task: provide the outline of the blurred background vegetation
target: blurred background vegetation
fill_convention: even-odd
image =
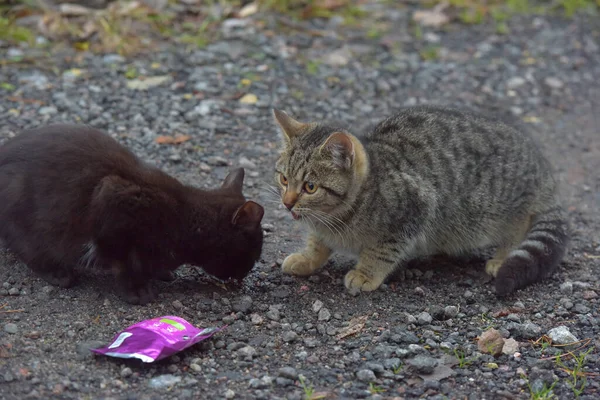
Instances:
[[[17,45],[36,46],[68,45],[80,51],[107,52],[128,55],[152,49],[158,40],[200,49],[222,36],[222,25],[227,19],[232,26],[238,21],[252,18],[254,24],[263,25],[266,18],[274,18],[283,29],[314,29],[328,26],[320,22],[336,18],[341,26],[362,29],[367,38],[377,38],[391,27],[382,25],[370,16],[371,5],[397,8],[410,7],[418,9],[412,18],[437,29],[447,29],[449,24],[491,24],[497,34],[509,34],[508,19],[519,14],[551,14],[568,18],[579,12],[599,16],[600,0],[421,0],[247,0],[0,0],[0,48]],[[420,31],[417,25],[412,33],[418,36]]]

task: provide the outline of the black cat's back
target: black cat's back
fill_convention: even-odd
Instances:
[[[130,170],[138,164],[136,157],[128,150],[106,134],[92,128],[63,124],[56,124],[23,132],[0,147],[0,221],[0,237],[11,250],[34,269],[46,271],[56,270],[62,265],[72,265],[77,263],[91,234],[91,225],[87,219],[91,197],[96,186],[103,177],[116,172]],[[71,286],[66,276],[64,282],[56,282],[62,286]]]

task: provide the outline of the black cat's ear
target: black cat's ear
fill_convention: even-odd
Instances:
[[[293,138],[299,135],[307,128],[309,124],[299,122],[291,117],[285,112],[277,109],[273,109],[273,114],[275,122],[279,125],[284,136],[285,142],[288,143]]]
[[[243,168],[237,168],[229,173],[226,177],[221,187],[225,189],[229,189],[242,194],[243,187],[243,183],[245,172]]]
[[[232,224],[239,226],[246,226],[254,228],[258,227],[260,224],[264,215],[264,210],[262,206],[255,202],[251,201],[247,201],[237,209],[232,218]]]
[[[321,153],[327,153],[331,158],[333,162],[338,168],[347,169],[353,164],[355,155],[354,144],[349,134],[341,132],[335,132],[329,136],[321,148]]]

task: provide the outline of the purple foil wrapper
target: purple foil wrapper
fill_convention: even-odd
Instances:
[[[212,336],[224,328],[211,327],[202,329],[196,328],[184,319],[176,316],[165,316],[139,322],[129,327],[117,335],[108,346],[90,350],[95,353],[118,358],[134,358],[149,363],[168,357]]]

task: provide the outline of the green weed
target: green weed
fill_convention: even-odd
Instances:
[[[306,64],[306,69],[307,73],[311,75],[315,75],[318,74],[320,65],[320,62],[316,60],[308,60]]]
[[[556,358],[556,364],[569,374],[569,379],[567,383],[571,389],[574,394],[576,398],[579,398],[584,391],[587,385],[587,378],[584,371],[587,355],[594,349],[590,349],[586,352],[580,352],[579,355],[573,355],[573,368],[569,369],[563,362],[560,355]]]
[[[424,61],[433,61],[438,59],[439,57],[439,50],[440,50],[439,46],[428,46],[423,49],[419,51],[419,53],[421,57]]]
[[[27,28],[16,25],[14,20],[6,17],[0,16],[0,40],[16,43],[34,43],[35,39],[35,36],[33,32]]]
[[[299,380],[300,384],[304,392],[305,397],[305,400],[311,400],[313,397],[314,393],[314,389],[313,385],[308,385],[305,381],[304,377],[300,375]]]
[[[455,356],[458,360],[459,364],[458,363],[459,368],[464,368],[472,364],[474,360],[474,359],[469,358],[469,359],[466,358],[466,354],[463,350],[459,348],[455,348],[453,351]]]
[[[378,386],[371,382],[369,385],[369,389],[368,389],[371,394],[374,395],[376,394],[385,392],[385,389],[382,388]]]
[[[125,77],[128,79],[134,79],[138,76],[138,72],[136,68],[135,67],[130,65],[130,66],[127,67],[127,69],[125,73]]]
[[[556,397],[553,390],[558,381],[554,381],[550,387],[547,387],[545,384],[540,390],[536,391],[532,386],[526,376],[522,375],[521,377],[525,380],[529,389],[530,395],[530,400],[548,400],[555,399]]]

